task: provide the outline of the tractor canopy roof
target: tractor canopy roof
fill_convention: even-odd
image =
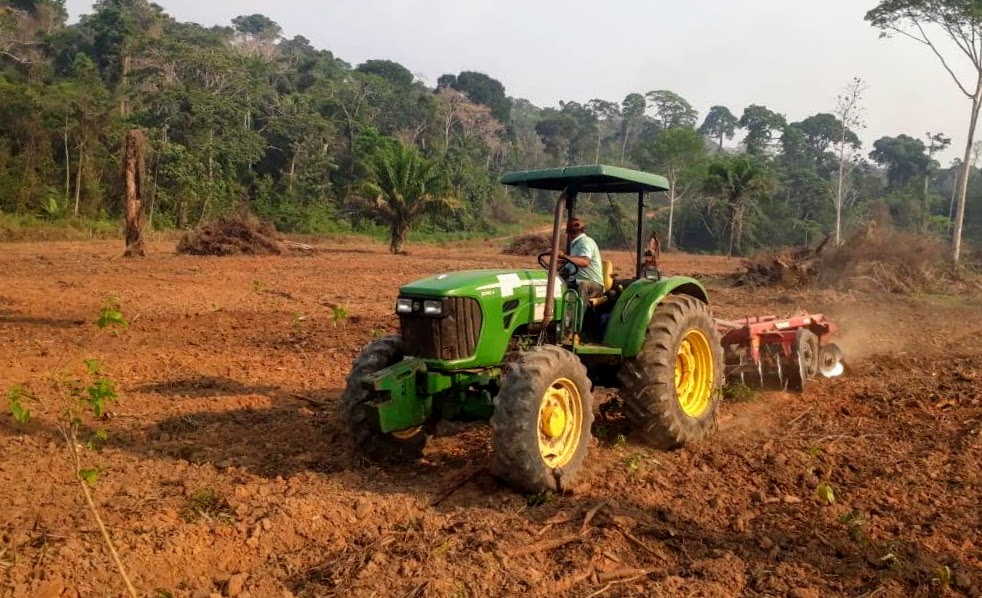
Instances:
[[[501,179],[501,184],[538,189],[557,191],[569,190],[578,193],[625,193],[658,192],[670,190],[666,177],[624,168],[604,165],[587,165],[550,169],[514,172],[506,174]]]

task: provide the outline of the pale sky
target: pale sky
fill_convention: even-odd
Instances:
[[[943,132],[953,139],[952,147],[941,158],[943,165],[962,153],[971,105],[927,48],[905,38],[882,39],[862,18],[876,0],[607,0],[603,6],[595,0],[290,0],[156,0],[173,17],[206,25],[227,24],[237,15],[263,13],[281,25],[286,36],[301,35],[353,65],[373,58],[394,59],[433,85],[441,74],[475,69],[501,80],[509,96],[526,98],[540,106],[556,106],[560,100],[585,102],[596,97],[619,102],[629,93],[669,88],[687,98],[704,116],[710,105],[727,105],[738,117],[747,104],[760,103],[796,121],[818,112],[832,112],[838,91],[854,77],[864,78],[869,87],[865,99],[867,129],[861,133],[866,154],[875,138],[903,133],[923,139],[926,132]],[[72,19],[91,10],[92,1],[67,0]],[[953,63],[968,68],[967,58],[951,53]]]

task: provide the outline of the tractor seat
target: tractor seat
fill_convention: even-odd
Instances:
[[[613,263],[610,261],[603,261],[602,263],[603,285],[605,293],[611,290],[614,284],[613,271]]]
[[[588,302],[590,306],[596,308],[606,303],[609,299],[609,294],[614,285],[613,270],[613,262],[604,260],[602,266],[604,294],[599,297],[592,298]]]

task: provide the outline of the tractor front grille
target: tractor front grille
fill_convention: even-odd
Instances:
[[[475,354],[482,326],[482,314],[480,305],[475,299],[451,297],[443,299],[443,315],[438,317],[428,316],[417,313],[400,315],[400,324],[405,354],[414,357],[451,361],[469,358]]]

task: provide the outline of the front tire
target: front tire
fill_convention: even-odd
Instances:
[[[594,418],[591,385],[585,366],[574,354],[557,346],[542,346],[524,352],[502,379],[491,420],[493,449],[492,470],[496,475],[518,489],[534,493],[565,490],[570,487],[581,468],[587,452]]]
[[[662,300],[649,324],[644,344],[639,355],[625,361],[620,374],[622,386],[621,392],[626,416],[641,440],[656,448],[667,450],[704,438],[713,431],[720,403],[724,369],[723,352],[719,333],[705,303],[688,295],[671,295]]]
[[[375,461],[410,461],[420,457],[427,440],[426,434],[422,429],[418,429],[388,434],[378,431],[370,420],[370,403],[376,399],[374,393],[362,384],[367,377],[402,360],[404,356],[401,336],[394,335],[378,339],[365,346],[353,363],[342,398],[342,415],[354,448],[358,453]]]

